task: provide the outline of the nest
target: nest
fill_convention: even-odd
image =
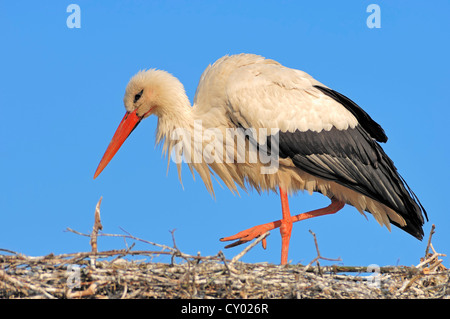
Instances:
[[[311,232],[316,245],[317,257],[307,265],[276,265],[265,263],[250,264],[239,261],[250,249],[265,239],[268,233],[259,237],[231,260],[226,259],[221,251],[213,256],[194,256],[183,253],[177,248],[173,234],[173,247],[158,244],[137,238],[130,234],[120,235],[98,233],[102,228],[100,220],[100,200],[97,205],[93,230],[91,234],[84,234],[68,229],[76,234],[91,237],[91,251],[79,253],[31,257],[4,249],[0,249],[4,254],[0,255],[0,298],[10,298],[57,299],[68,298],[137,299],[141,298],[166,299],[238,299],[271,298],[374,299],[450,298],[450,270],[444,267],[440,258],[445,255],[436,252],[431,242],[434,226],[431,231],[425,256],[417,266],[406,267],[402,266],[383,267],[320,266],[320,260],[333,260],[320,255],[315,234]],[[97,236],[117,236],[143,242],[159,248],[159,250],[133,250],[133,246],[121,250],[97,251]],[[171,263],[152,262],[152,258],[160,255],[170,255]]]

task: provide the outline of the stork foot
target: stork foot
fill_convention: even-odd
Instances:
[[[287,264],[287,259],[292,228],[293,222],[293,218],[284,219],[268,223],[256,226],[240,232],[232,236],[221,238],[220,241],[225,241],[238,240],[224,247],[229,248],[237,246],[243,244],[256,238],[262,235],[268,231],[272,230],[276,228],[280,228],[280,232],[282,239],[281,264]],[[266,237],[262,241],[262,245],[265,250],[267,245],[266,241]]]
[[[292,216],[288,212],[288,207],[284,205],[286,204],[282,195],[283,215],[283,219],[264,224],[258,225],[228,237],[221,238],[220,241],[229,241],[236,240],[236,241],[224,247],[229,248],[243,244],[252,240],[275,228],[280,228],[280,232],[282,239],[281,264],[286,264],[288,255],[289,245],[293,223],[299,221],[311,218],[335,213],[344,207],[345,203],[334,198],[331,199],[331,204],[327,207]],[[264,250],[266,247],[266,238],[262,242]]]
[[[272,222],[256,226],[240,232],[234,235],[228,237],[220,238],[220,241],[227,241],[238,240],[224,247],[229,248],[237,246],[243,244],[256,238],[273,229],[277,228],[281,226],[281,220]],[[266,247],[266,241],[265,238],[262,242],[264,250]]]

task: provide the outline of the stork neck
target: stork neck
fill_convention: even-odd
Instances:
[[[170,112],[166,112],[158,114],[158,121],[156,141],[158,143],[164,141],[164,149],[170,148],[169,145],[171,146],[170,139],[173,139],[174,132],[178,130],[183,130],[192,134],[194,125],[193,113],[192,108],[189,101],[186,96],[186,101],[177,104],[172,106]]]

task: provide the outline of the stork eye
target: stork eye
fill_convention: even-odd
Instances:
[[[134,103],[136,103],[141,97],[143,93],[143,90],[142,90],[137,94],[135,95],[134,99]]]

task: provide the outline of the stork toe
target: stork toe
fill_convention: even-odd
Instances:
[[[251,228],[244,230],[234,235],[227,237],[220,238],[220,241],[227,241],[238,240],[224,247],[229,248],[237,246],[245,243],[254,239],[275,228],[280,227],[281,221],[279,220],[277,221],[268,223],[260,225],[255,226]],[[266,240],[264,239],[262,243],[264,250],[266,247]]]

